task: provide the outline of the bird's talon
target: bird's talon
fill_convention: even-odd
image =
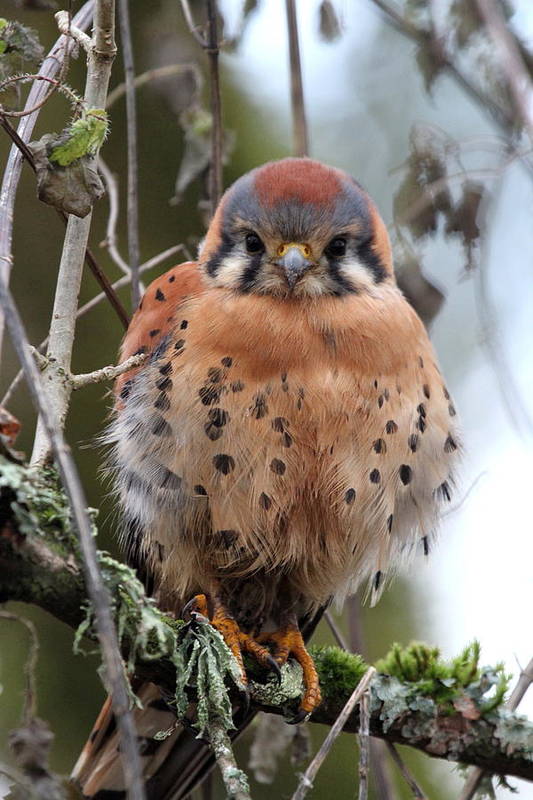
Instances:
[[[282,677],[281,668],[276,659],[270,656],[267,661],[268,665],[269,665],[271,670],[274,674],[278,682],[278,684],[281,683]]]
[[[312,712],[308,711],[304,709],[300,709],[292,719],[286,720],[287,724],[294,725],[300,724],[308,721],[310,717]]]
[[[182,613],[181,615],[183,619],[192,618],[193,614],[197,617],[200,616],[208,620],[209,620],[209,614],[207,600],[205,594],[199,594],[191,598],[182,609]]]

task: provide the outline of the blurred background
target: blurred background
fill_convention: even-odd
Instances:
[[[475,637],[482,642],[482,663],[503,662],[515,677],[531,657],[533,546],[530,500],[533,446],[533,160],[530,140],[496,121],[487,103],[479,102],[454,74],[428,63],[420,47],[395,27],[373,0],[339,0],[331,5],[312,0],[298,0],[297,7],[311,156],[350,172],[370,191],[390,229],[405,290],[424,314],[462,421],[466,454],[460,484],[442,525],[440,540],[429,559],[419,558],[374,607],[361,610],[361,631],[365,658],[372,660],[384,654],[393,641],[427,640],[451,657]],[[138,90],[141,261],[183,242],[193,254],[204,231],[202,147],[182,112],[209,100],[205,58],[185,26],[178,0],[130,3],[136,73],[171,64],[196,63],[200,74],[188,71],[153,80]],[[225,187],[250,167],[291,153],[291,124],[285,3],[281,0],[219,0],[227,44],[222,55],[223,116],[228,154],[224,175]],[[57,772],[69,772],[104,698],[94,656],[73,657],[71,630],[37,609],[11,603],[10,608],[35,621],[39,632],[38,711],[56,733],[51,765]],[[34,175],[24,166],[17,199],[12,287],[33,343],[38,344],[47,334],[64,230],[53,210],[36,200]],[[471,83],[506,110],[511,105],[495,52],[472,13],[473,1],[432,3],[440,38]],[[105,424],[110,405],[108,390],[100,384],[74,394],[66,429],[92,506],[99,509],[100,546],[115,553],[108,488],[98,474],[103,455],[92,443]],[[20,626],[0,622],[0,760],[10,764],[6,733],[17,725],[21,711],[27,640]],[[114,361],[123,328],[105,301],[80,319],[74,357],[74,372],[87,372]],[[354,736],[342,735],[318,776],[311,797],[355,797],[357,762]],[[126,176],[125,97],[111,107],[111,133],[101,153],[120,184],[118,248],[127,261],[125,198]],[[457,798],[463,781],[455,766],[403,750],[404,757],[431,800]],[[449,193],[443,202],[423,199],[421,208],[434,214],[417,226],[405,224],[420,198],[410,190],[421,180],[420,151],[429,152]],[[36,8],[42,4],[0,1],[0,16],[35,27],[47,52],[57,37],[52,11]],[[533,52],[533,9],[530,0],[509,0],[505,7],[509,27],[518,35],[525,54]],[[109,203],[105,197],[96,205],[90,244],[112,280],[121,274],[104,246]],[[17,447],[30,454],[35,420],[23,383],[7,405],[23,424]],[[289,797],[296,784],[293,769],[287,756],[273,785],[252,784],[253,798]],[[54,96],[41,113],[34,138],[62,128],[68,120],[68,103]],[[394,5],[411,25],[424,27],[428,4],[414,0]],[[6,389],[19,368],[10,345],[5,346],[1,388]],[[82,58],[72,62],[69,83],[82,93],[85,69]],[[412,796],[393,765],[388,766],[396,799]],[[82,286],[82,304],[100,291],[89,273]],[[246,769],[252,731],[238,745],[238,759]],[[524,800],[533,799],[533,786],[511,779]],[[144,274],[146,282],[174,264],[177,257]],[[113,70],[112,86],[123,81],[120,51]],[[315,725],[311,730],[314,750],[326,732]],[[522,703],[522,712],[533,715],[533,691]],[[323,622],[315,640],[333,642]],[[347,616],[337,612],[339,627],[349,636]],[[1,135],[0,148],[4,164],[10,143]],[[182,187],[177,203],[175,182],[181,165]],[[213,797],[224,797],[216,777]],[[119,293],[129,309],[128,287]]]

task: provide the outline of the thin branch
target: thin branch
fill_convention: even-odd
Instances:
[[[83,373],[69,376],[68,380],[70,381],[73,390],[77,390],[91,384],[95,384],[112,380],[129,371],[141,365],[147,359],[148,354],[144,353],[131,356],[119,365],[110,365],[99,369],[89,373]]]
[[[98,566],[95,541],[91,521],[87,513],[87,503],[71,452],[64,439],[57,416],[49,407],[40,374],[29,349],[29,344],[25,329],[6,282],[0,279],[0,300],[12,342],[24,370],[30,395],[51,444],[64,487],[70,502],[70,508],[78,535],[88,593],[94,610],[99,640],[106,669],[106,679],[112,698],[113,707],[121,735],[123,767],[130,800],[145,800],[140,763],[137,747],[137,736],[129,706],[129,694],[111,610],[109,597]]]
[[[509,30],[500,9],[494,0],[476,0],[477,7],[491,39],[499,56],[499,63],[505,75],[516,112],[520,118],[531,140],[533,141],[533,87],[528,70],[525,64],[515,39]]]
[[[74,338],[77,307],[83,267],[93,212],[89,212],[83,219],[69,215],[61,258],[49,334],[50,338],[48,352],[50,363],[43,373],[47,402],[58,420],[60,426],[64,426],[72,387],[62,377],[71,372],[71,361]],[[92,47],[88,59],[85,100],[88,109],[104,108],[112,65],[116,51],[114,36],[114,21],[115,5],[114,0],[97,0],[94,13]],[[43,422],[39,419],[32,454],[32,464],[43,464],[50,457],[50,444]]]
[[[195,24],[188,0],[181,0],[181,5],[187,26],[190,32],[199,44],[204,49],[208,46],[205,38],[204,38],[202,29]]]
[[[235,759],[230,738],[221,721],[214,720],[209,727],[209,739],[225,786],[227,791],[227,796],[233,800],[251,800],[247,778],[244,772],[240,770]]]
[[[8,284],[12,265],[12,247],[14,208],[16,194],[22,167],[22,154],[17,146],[12,146],[10,150],[0,192],[0,279]],[[57,41],[40,67],[39,74],[53,77],[61,70],[61,60],[58,56],[67,48],[71,49],[76,45],[73,41],[62,35]],[[38,111],[22,119],[17,130],[18,137],[25,142],[30,141],[38,116]],[[92,19],[94,0],[88,0],[73,19],[73,24],[80,29],[84,29],[88,27]],[[25,108],[30,108],[46,95],[47,89],[44,83],[34,82],[30,90],[26,103]],[[5,325],[0,317],[0,354],[2,349],[3,329]]]
[[[217,13],[216,0],[207,0],[207,41],[206,52],[208,56],[210,73],[211,108],[212,120],[211,143],[211,192],[211,208],[213,216],[222,195],[223,188],[222,169],[222,141],[223,137],[219,67],[219,50],[217,24]]]
[[[136,76],[133,83],[135,90],[140,88],[152,81],[176,75],[194,72],[198,71],[195,64],[171,64],[148,70]],[[121,83],[114,88],[109,94],[107,99],[106,108],[108,109],[112,106],[122,97],[126,94],[126,83]]]
[[[132,309],[136,309],[140,301],[139,269],[140,261],[139,228],[138,175],[137,121],[136,116],[136,97],[134,83],[134,65],[129,12],[129,0],[119,0],[119,17],[126,89],[127,145],[128,182],[127,195],[127,223],[129,264],[131,271],[131,299]]]
[[[386,742],[386,746],[392,758],[396,764],[403,777],[409,786],[413,794],[413,797],[417,800],[427,800],[427,796],[418,785],[406,767],[395,746],[391,742]]]
[[[313,781],[317,773],[328,754],[334,742],[343,729],[354,708],[360,701],[376,672],[375,667],[369,667],[365,674],[351,695],[329,732],[316,755],[301,778],[300,782],[295,792],[292,797],[292,800],[302,800],[313,786]]]
[[[380,800],[396,800],[396,794],[392,780],[384,744],[381,740],[370,737],[370,760],[376,791]],[[345,606],[348,626],[349,644],[345,649],[350,652],[363,655],[365,651],[361,618],[361,605],[358,596],[353,596],[347,599]]]
[[[360,750],[358,771],[359,777],[359,800],[368,800],[369,757],[370,753],[370,738],[369,734],[370,716],[369,704],[370,698],[370,684],[362,694],[359,705],[360,709],[360,730],[358,736]]]
[[[181,0],[181,5],[186,22],[190,32],[206,53],[208,58],[210,77],[210,97],[212,124],[211,131],[210,186],[211,216],[213,216],[222,194],[223,188],[222,160],[223,142],[222,112],[221,101],[219,67],[219,48],[216,0],[206,0],[207,12],[207,36],[203,36],[194,21],[188,0]]]
[[[88,53],[90,52],[91,42],[91,38],[82,30],[71,24],[71,19],[68,11],[61,10],[54,14],[59,31],[66,36],[70,36]]]
[[[328,608],[324,613],[324,618],[330,629],[338,645],[344,650],[348,651],[349,648],[345,639],[340,629],[334,619]]]
[[[114,262],[128,278],[128,283],[131,279],[131,271],[129,266],[122,257],[118,249],[116,231],[119,212],[119,196],[117,180],[115,176],[105,162],[100,156],[99,163],[99,169],[105,182],[109,204],[109,212],[106,229],[106,237],[100,245],[108,250],[110,256]]]
[[[26,689],[24,695],[24,703],[23,718],[26,724],[36,717],[37,711],[37,695],[35,678],[39,648],[39,641],[36,629],[34,623],[29,619],[4,610],[0,610],[0,619],[16,622],[21,624],[27,629],[30,639],[29,653],[25,663],[24,670],[26,681]]]
[[[307,123],[305,109],[300,55],[298,29],[295,0],[286,0],[286,15],[289,39],[289,53],[291,88],[291,100],[293,131],[293,152],[295,156],[302,157],[309,155],[309,144]]]
[[[191,260],[190,255],[186,247],[182,244],[173,246],[153,257],[143,264],[140,268],[141,274],[155,267],[162,261],[168,258],[178,252],[183,252],[188,259]],[[4,396],[0,402],[0,406],[6,407],[12,398],[13,394],[20,384],[24,376],[23,369],[19,371],[9,386]],[[77,320],[109,296],[104,292],[102,292],[92,298],[79,308],[76,315]],[[113,283],[111,287],[114,291],[125,286],[130,282],[130,275],[125,275]],[[44,352],[48,344],[49,338],[47,337],[36,348],[31,348],[40,354]]]
[[[533,682],[533,657],[524,670],[521,671],[518,681],[512,692],[506,705],[510,710],[515,711],[529,687]]]
[[[521,671],[518,681],[506,703],[506,707],[511,711],[515,711],[529,687],[533,682],[533,657],[525,669]],[[472,769],[464,785],[462,793],[459,800],[472,800],[484,776],[490,773],[478,767]]]
[[[38,111],[43,107],[57,89],[62,89],[74,100],[74,93],[66,87],[62,86],[60,81],[48,76],[39,74],[24,74],[11,76],[7,78],[0,83],[0,91],[12,83],[33,81],[34,82],[43,82],[52,86],[52,89],[40,100],[32,106],[26,107],[21,111],[16,111],[8,110],[0,105],[0,112],[3,117],[15,118],[22,118],[29,116]]]

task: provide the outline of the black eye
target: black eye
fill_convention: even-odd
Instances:
[[[254,233],[250,233],[246,235],[245,241],[247,252],[253,254],[261,252],[265,249],[262,241],[259,236]]]
[[[347,243],[345,238],[337,237],[332,240],[328,245],[325,250],[327,255],[335,258],[345,255],[346,251],[346,247]]]

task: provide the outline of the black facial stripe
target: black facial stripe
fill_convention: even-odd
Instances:
[[[222,241],[219,247],[206,264],[206,270],[209,276],[213,276],[216,274],[224,258],[232,252],[234,245],[233,240],[224,231],[222,234]]]
[[[248,265],[244,271],[242,278],[239,284],[239,289],[243,292],[247,292],[252,290],[255,284],[255,280],[261,268],[263,252],[259,252],[248,257]]]
[[[336,296],[338,296],[350,293],[357,294],[357,289],[340,273],[340,261],[332,258],[328,258],[328,269],[330,277],[332,278],[335,284],[335,289],[332,293]]]
[[[386,279],[387,273],[381,261],[376,253],[372,248],[372,239],[370,238],[364,242],[359,244],[356,248],[357,255],[365,266],[369,269],[373,276],[375,283],[380,283]]]

